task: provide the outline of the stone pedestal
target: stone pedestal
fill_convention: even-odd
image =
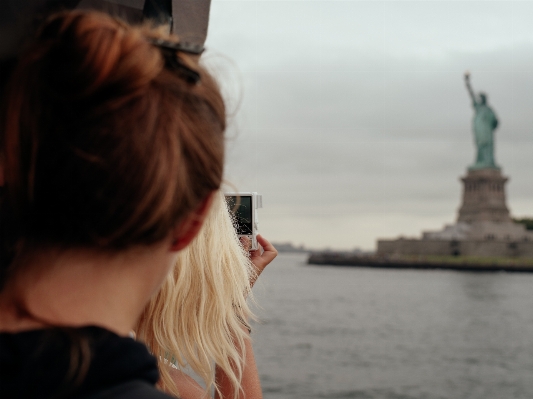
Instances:
[[[491,222],[500,223],[511,222],[509,211],[506,205],[505,188],[505,184],[509,179],[502,175],[500,169],[479,169],[477,170],[469,170],[466,176],[461,179],[463,183],[463,200],[458,215],[458,222],[465,222],[470,224],[478,222]]]

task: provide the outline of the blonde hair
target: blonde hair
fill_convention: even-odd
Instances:
[[[240,244],[237,236],[222,191],[215,195],[213,205],[199,234],[187,248],[180,252],[177,263],[163,285],[162,289],[148,304],[138,325],[137,336],[144,341],[158,360],[164,388],[173,394],[180,395],[170,375],[170,363],[181,369],[188,365],[202,378],[206,385],[206,395],[213,386],[218,390],[215,381],[215,364],[228,376],[234,388],[235,398],[239,392],[245,356],[244,347],[245,339],[250,339],[244,323],[252,314],[246,300],[251,295],[250,278],[255,276],[255,271],[247,253]]]

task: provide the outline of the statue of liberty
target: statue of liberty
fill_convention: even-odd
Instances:
[[[498,120],[493,110],[487,105],[487,97],[485,93],[480,93],[477,99],[470,84],[470,75],[467,71],[464,75],[466,87],[471,98],[475,114],[473,121],[473,127],[475,143],[477,148],[477,153],[476,162],[468,170],[484,169],[488,168],[495,169],[501,169],[495,164],[494,155],[494,131],[498,125]]]

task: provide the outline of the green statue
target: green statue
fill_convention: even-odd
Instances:
[[[473,127],[475,143],[477,148],[477,156],[476,161],[473,165],[469,167],[469,170],[486,169],[486,168],[499,169],[494,160],[494,131],[498,125],[498,120],[493,110],[488,106],[486,94],[480,93],[477,99],[470,84],[470,75],[467,71],[464,75],[466,87],[471,98],[475,113],[473,121]]]

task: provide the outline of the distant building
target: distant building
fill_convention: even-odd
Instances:
[[[304,245],[296,246],[289,242],[284,242],[286,243],[273,243],[274,247],[281,253],[306,253],[311,251],[307,249],[303,246]]]

